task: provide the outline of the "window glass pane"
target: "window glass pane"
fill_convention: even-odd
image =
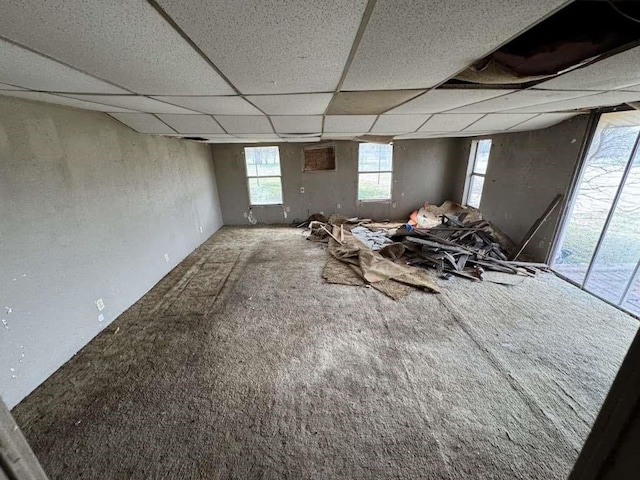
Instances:
[[[554,260],[554,269],[578,283],[582,283],[610,210],[640,127],[631,124],[628,120],[629,112],[622,112],[602,115],[586,156],[582,176],[566,226],[562,242]]]
[[[484,182],[484,177],[472,175],[470,179],[469,191],[468,192],[467,205],[472,207],[479,208],[480,206],[481,199]]]
[[[640,259],[640,155],[636,154],[629,174],[624,185],[617,205],[597,255],[593,261],[591,273],[585,287],[589,290],[616,304],[620,301]]]
[[[280,176],[280,170],[279,147],[245,147],[245,160],[247,168],[247,176]]]
[[[392,171],[392,153],[393,149],[392,145],[384,144],[362,143],[359,146],[359,156],[358,165],[359,171],[367,172],[370,171]]]
[[[385,200],[391,198],[391,181],[392,177],[391,173],[359,173],[358,194],[358,200]]]
[[[481,174],[485,174],[487,170],[488,163],[491,146],[491,140],[479,140],[477,144],[473,173]]]
[[[249,178],[249,187],[250,201],[252,205],[278,204],[282,204],[282,194],[281,181],[280,177],[266,177],[262,178]]]

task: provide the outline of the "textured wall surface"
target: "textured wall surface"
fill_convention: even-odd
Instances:
[[[438,203],[448,199],[460,200],[468,156],[466,142],[458,139],[401,140],[394,143],[392,199],[386,202],[357,202],[358,142],[335,141],[337,170],[328,172],[302,172],[303,157],[301,144],[279,144],[284,206],[254,206],[252,212],[258,222],[267,224],[290,223],[294,219],[304,220],[312,213],[323,212],[327,215],[334,212],[350,216],[357,216],[378,219],[407,219],[410,213],[425,202]],[[239,144],[212,145],[219,193],[225,224],[231,225],[248,224],[246,216],[250,207],[243,153],[245,145]]]
[[[104,114],[0,97],[0,340],[0,394],[11,408],[44,380],[221,226],[222,221],[210,148],[201,144],[138,134]],[[106,306],[100,313],[95,302],[101,298]]]
[[[582,115],[546,129],[519,133],[503,134],[480,138],[492,138],[492,144],[480,208],[487,219],[493,222],[517,243],[521,241],[535,221],[542,215],[557,193],[565,194],[564,202],[568,195],[572,177],[579,159],[581,146],[587,133],[588,115]],[[524,251],[536,261],[545,261],[551,249],[561,209],[557,208],[541,228]],[[471,140],[467,140],[466,152],[469,151]]]

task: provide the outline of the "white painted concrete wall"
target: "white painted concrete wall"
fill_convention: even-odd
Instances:
[[[15,99],[0,96],[0,320],[0,394],[10,409],[41,383],[221,226],[222,220],[210,148],[198,143],[138,134],[104,114]],[[95,301],[101,298],[106,306],[102,312],[98,311]]]

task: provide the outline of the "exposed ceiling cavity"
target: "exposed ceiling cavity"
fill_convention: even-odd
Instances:
[[[606,55],[624,50],[640,43],[640,4],[636,2],[618,0],[618,5],[609,0],[581,0],[573,3],[555,13],[477,62],[454,77],[450,83],[454,85],[458,81],[479,84],[520,84],[552,77],[585,64],[596,61]]]
[[[585,1],[555,0],[247,0],[137,0],[117,1],[91,0],[4,0],[0,17],[0,94],[105,113],[140,133],[189,138],[213,143],[312,142],[322,139],[388,139],[467,136],[545,128],[592,108],[640,101],[640,25],[627,17],[640,17],[640,8],[632,2]],[[503,78],[490,80],[505,73],[519,81],[510,87]]]

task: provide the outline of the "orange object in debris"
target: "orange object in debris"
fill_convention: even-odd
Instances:
[[[409,219],[408,223],[413,226],[417,226],[418,224],[418,210],[412,212]]]

